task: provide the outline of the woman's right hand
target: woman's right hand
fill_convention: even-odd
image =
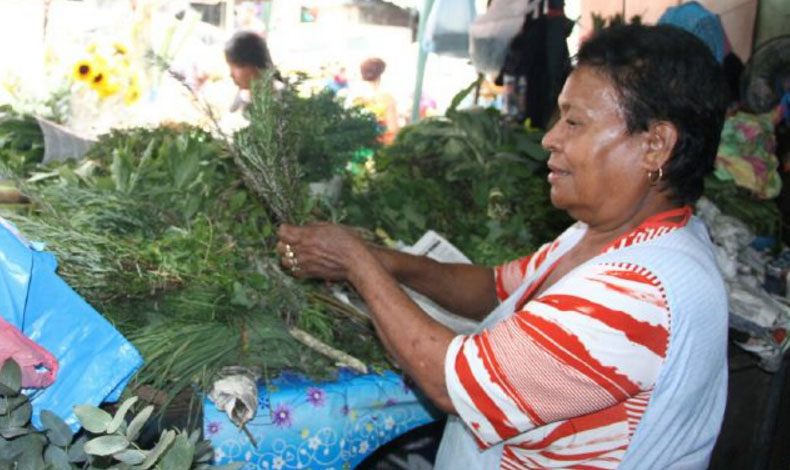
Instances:
[[[296,278],[319,278],[329,280],[344,280],[348,279],[350,271],[357,267],[357,262],[362,258],[360,254],[369,250],[365,242],[350,228],[340,225],[320,223],[305,226],[281,225],[278,231],[279,241],[276,248],[277,252],[281,259],[282,266],[290,271]]]

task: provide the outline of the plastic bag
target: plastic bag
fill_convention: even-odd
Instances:
[[[512,40],[517,35],[525,21],[526,14],[531,14],[536,17],[543,4],[543,0],[494,0],[487,11],[475,19],[469,27],[469,52],[472,62],[477,70],[484,73],[495,74],[499,73],[505,61],[506,55]]]
[[[34,425],[40,426],[39,413],[46,409],[58,415],[75,430],[80,426],[73,412],[74,405],[85,404],[96,406],[105,401],[116,401],[134,372],[142,363],[142,358],[134,347],[105,319],[88,304],[55,273],[57,262],[52,254],[38,250],[36,245],[25,240],[10,223],[0,217],[0,316],[53,355],[60,365],[56,381],[44,390],[26,390],[34,409],[32,420]]]
[[[464,58],[469,58],[469,28],[476,14],[474,0],[437,0],[426,20],[425,33],[422,46],[424,50],[438,54]]]
[[[50,385],[55,379],[58,368],[58,363],[54,356],[46,350],[26,337],[14,326],[0,318],[0,365],[9,359],[13,359],[20,367],[22,372],[22,386],[28,388],[42,388]]]

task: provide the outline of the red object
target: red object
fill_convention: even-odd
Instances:
[[[58,371],[58,361],[51,353],[27,337],[18,329],[0,317],[0,364],[11,358],[20,366],[22,373],[22,386],[26,388],[45,388],[54,382]]]

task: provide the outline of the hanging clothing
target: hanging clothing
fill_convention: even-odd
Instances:
[[[524,103],[524,112],[518,115],[519,120],[530,119],[532,125],[539,128],[546,128],[556,107],[556,101],[570,69],[570,61],[566,40],[574,23],[563,15],[564,2],[560,0],[544,1],[544,7],[536,10],[539,15],[535,18],[531,12],[526,15],[521,31],[512,41],[500,74],[496,80],[496,84],[502,86],[505,76],[512,76],[518,84],[523,77],[526,87],[520,94]]]

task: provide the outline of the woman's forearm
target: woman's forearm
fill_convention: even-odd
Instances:
[[[471,319],[482,320],[497,304],[494,275],[491,268],[468,264],[452,263],[441,263],[424,256],[416,256],[380,247],[372,247],[371,251],[385,269],[400,282],[430,298],[449,311]]]
[[[444,370],[444,360],[450,343],[455,336],[454,332],[434,320],[424,312],[407,296],[398,283],[370,250],[360,254],[354,268],[350,270],[348,279],[356,288],[372,312],[371,319],[384,346],[408,375],[414,379],[420,388],[436,406],[448,413],[456,413],[447,391]]]

